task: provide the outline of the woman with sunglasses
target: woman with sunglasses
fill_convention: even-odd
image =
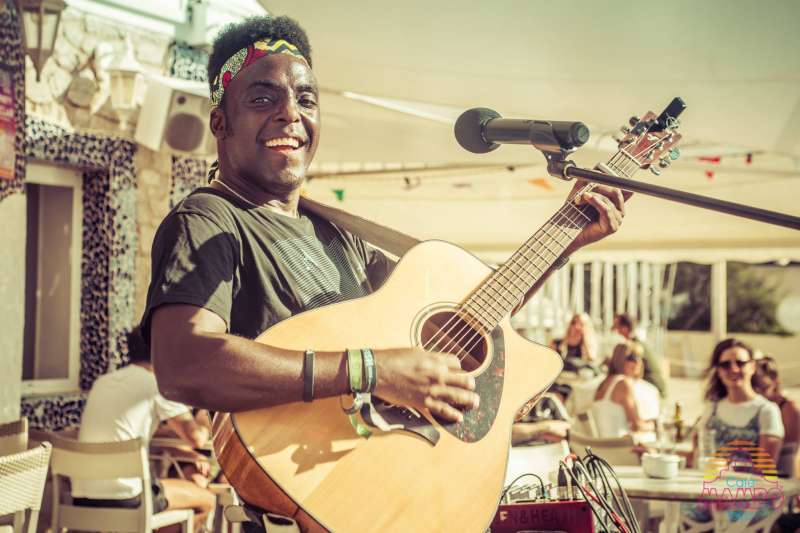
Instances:
[[[753,382],[755,390],[769,400],[778,406],[785,432],[777,463],[777,467],[781,476],[798,478],[797,452],[800,439],[800,410],[795,402],[786,397],[780,387],[780,380],[776,362],[772,357],[766,356],[756,361],[756,371]]]
[[[753,384],[756,367],[753,350],[750,346],[734,338],[730,338],[719,342],[713,350],[708,370],[709,382],[705,393],[706,405],[700,421],[701,431],[713,432],[715,449],[719,449],[732,441],[741,440],[752,442],[769,455],[773,462],[777,461],[784,433],[780,412],[777,406],[755,391]],[[729,511],[729,519],[734,521],[747,520],[751,524],[759,522],[772,512],[772,502],[755,502],[746,514],[741,509]],[[696,522],[710,522],[712,518],[712,508],[706,501],[692,504],[681,504],[681,511]]]
[[[715,438],[715,445],[717,449],[734,440],[747,440],[753,442],[770,455],[773,461],[777,461],[784,433],[784,429],[779,408],[763,396],[757,393],[753,385],[756,368],[752,347],[734,338],[729,338],[718,343],[713,352],[708,370],[709,380],[705,395],[707,405],[701,421],[706,430],[714,430]]]
[[[597,389],[591,411],[596,425],[599,438],[613,438],[653,429],[652,424],[642,418],[641,414],[643,405],[639,405],[641,398],[637,398],[637,381],[642,376],[644,368],[639,345],[632,343],[622,343],[615,346],[609,365],[609,373]],[[656,402],[658,397],[658,391],[653,386]],[[659,409],[656,405],[655,412]]]

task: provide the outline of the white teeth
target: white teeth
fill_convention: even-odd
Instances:
[[[300,146],[300,142],[295,138],[286,137],[284,138],[277,138],[266,141],[265,146],[269,147],[276,146],[290,146],[296,149]]]

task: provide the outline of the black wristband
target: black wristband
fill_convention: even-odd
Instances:
[[[303,375],[303,402],[312,402],[314,395],[314,362],[315,352],[309,349],[304,352]]]

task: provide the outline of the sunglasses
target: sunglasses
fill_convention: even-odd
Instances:
[[[717,366],[726,370],[730,370],[733,366],[735,364],[737,368],[742,368],[753,360],[736,360],[732,360],[722,361],[717,364]]]
[[[634,354],[630,354],[626,356],[626,361],[634,362],[640,360],[640,357],[638,355]]]

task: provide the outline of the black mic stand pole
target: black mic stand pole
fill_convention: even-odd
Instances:
[[[577,167],[574,162],[565,158],[575,150],[575,146],[562,146],[552,128],[545,122],[531,129],[530,144],[542,152],[548,163],[547,170],[553,176],[567,181],[577,177],[587,181],[612,186],[623,190],[652,196],[680,203],[793,229],[800,230],[800,217],[754,207],[642,182]]]
[[[800,230],[800,217],[793,216],[786,214],[713,198],[670,188],[619,177],[591,170],[580,168],[573,164],[564,166],[562,173],[556,176],[565,179],[580,178],[587,181],[611,186],[627,191],[643,194],[693,206],[793,229]]]

